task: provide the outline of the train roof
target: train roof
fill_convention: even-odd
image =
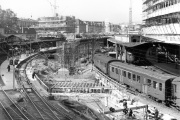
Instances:
[[[176,77],[173,81],[173,83],[180,83],[180,77]]]
[[[162,72],[162,73],[155,71],[150,70],[137,66],[131,64],[131,65],[124,63],[123,63],[119,61],[113,61],[109,64],[116,66],[118,65],[118,66],[122,67],[127,70],[134,71],[145,75],[153,77],[160,80],[164,81],[164,82],[169,79],[175,78],[176,76],[166,73]]]
[[[98,58],[97,59],[106,63],[107,63],[112,60],[114,60],[116,59],[105,54],[102,54],[98,53],[100,54],[95,54],[94,57],[94,59]]]

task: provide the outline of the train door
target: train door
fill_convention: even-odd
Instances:
[[[121,69],[119,69],[119,73],[120,83],[123,83],[123,78],[122,74]]]
[[[148,85],[146,83],[146,78],[144,78],[144,83],[142,85],[142,92],[146,94],[147,94],[148,89]]]

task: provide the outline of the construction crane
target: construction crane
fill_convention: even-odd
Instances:
[[[57,12],[57,8],[60,7],[56,5],[56,0],[54,0],[54,4],[53,4],[48,0],[47,0],[51,6],[52,12],[53,10],[53,15],[54,17],[58,16]]]

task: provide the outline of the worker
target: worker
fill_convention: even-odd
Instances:
[[[159,110],[158,112],[157,108],[154,107],[155,111],[154,116],[155,120],[158,120]]]
[[[7,66],[8,72],[10,72],[10,65]]]
[[[123,102],[123,107],[126,108],[127,108],[127,101],[125,99]]]
[[[128,116],[131,117],[133,116],[133,112],[132,109],[129,109],[129,113]]]
[[[36,73],[34,72],[33,71],[32,78],[34,79]]]
[[[124,111],[123,109],[124,114],[127,114],[128,110],[127,105],[127,101],[125,99],[123,102]]]

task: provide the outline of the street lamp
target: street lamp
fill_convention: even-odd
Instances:
[[[10,49],[12,52],[12,60],[13,62],[12,61],[13,69],[13,89],[15,89],[15,84],[14,71],[14,48],[12,46],[12,49]]]

